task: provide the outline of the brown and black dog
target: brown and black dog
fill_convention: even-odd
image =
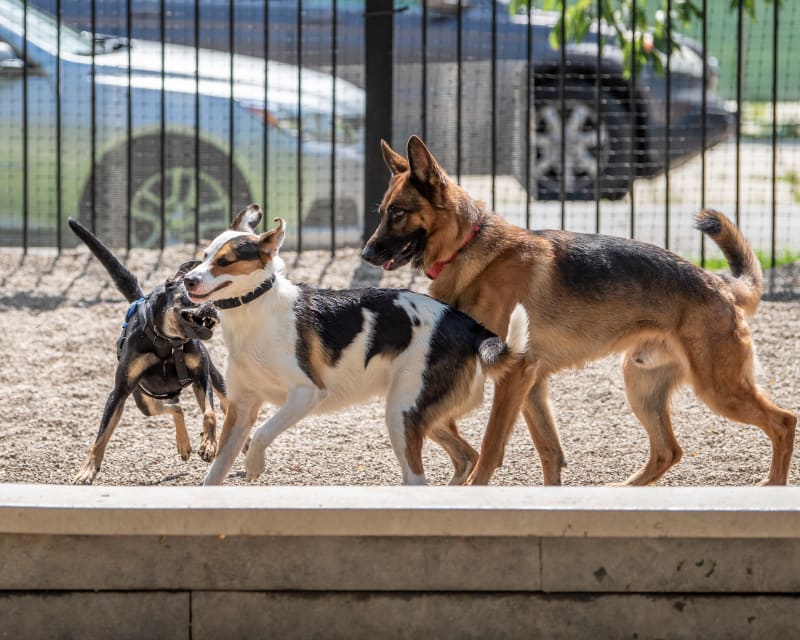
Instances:
[[[737,228],[723,214],[705,209],[697,215],[697,227],[721,247],[734,277],[711,273],[656,245],[615,237],[550,230],[528,231],[512,225],[449,179],[420,138],[410,137],[406,159],[382,142],[384,158],[393,175],[380,207],[381,222],[362,252],[363,259],[391,271],[409,262],[432,278],[429,294],[466,312],[496,334],[505,336],[511,311],[519,301],[529,314],[529,356],[496,385],[493,406],[478,461],[468,482],[485,485],[502,462],[504,447],[521,409],[542,462],[545,485],[560,485],[565,459],[548,400],[548,379],[553,373],[614,353],[623,353],[623,373],[628,402],[648,433],[650,449],[648,461],[624,483],[641,486],[657,481],[683,455],[670,423],[670,397],[679,386],[688,383],[712,410],[733,420],[759,426],[772,442],[772,462],[764,484],[787,484],[797,418],[770,402],[754,383],[752,338],[745,318],[754,315],[762,290],[762,273],[756,257]]]

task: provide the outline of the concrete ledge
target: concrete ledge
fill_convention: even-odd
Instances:
[[[602,538],[800,538],[800,487],[765,488],[647,488],[347,487],[85,487],[0,484],[0,533],[79,535],[170,535],[175,536],[242,535],[265,536],[514,536]]]
[[[0,485],[0,638],[173,638],[250,637],[412,638],[421,637],[506,638],[794,638],[800,614],[800,514],[800,488],[519,488],[287,487],[157,488]]]

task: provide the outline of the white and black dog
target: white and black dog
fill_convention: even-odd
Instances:
[[[459,434],[454,421],[478,405],[483,395],[484,373],[497,379],[527,350],[528,320],[521,306],[512,315],[506,342],[464,314],[425,295],[397,289],[329,290],[293,284],[282,274],[284,264],[278,254],[285,236],[285,222],[276,218],[277,227],[259,235],[255,230],[263,214],[257,205],[251,205],[237,214],[231,228],[214,239],[205,251],[202,262],[184,276],[184,285],[194,303],[214,302],[218,309],[229,354],[226,375],[229,405],[220,438],[217,455],[205,479],[206,486],[223,482],[266,401],[279,407],[276,413],[255,431],[246,458],[247,480],[254,481],[265,469],[265,449],[279,434],[309,414],[332,412],[379,395],[386,395],[386,421],[393,450],[401,465],[404,484],[426,484],[421,455],[423,439],[426,435],[443,447],[455,465],[451,485],[465,482],[479,455]]]

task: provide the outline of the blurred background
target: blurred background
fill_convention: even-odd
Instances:
[[[201,244],[226,227],[234,211],[251,202],[262,203],[269,219],[282,215],[290,223],[287,249],[329,249],[360,245],[378,221],[376,208],[388,178],[377,143],[383,137],[401,152],[410,134],[419,134],[453,178],[519,226],[602,232],[650,241],[712,266],[723,266],[719,254],[692,229],[692,216],[701,205],[720,209],[738,222],[766,266],[796,261],[800,256],[800,71],[800,2],[696,0],[689,19],[670,18],[682,0],[618,0],[618,23],[597,28],[599,2],[445,0],[0,0],[0,245],[63,248],[76,244],[65,223],[68,215],[81,219],[113,247],[161,247],[180,242]],[[583,11],[585,29],[574,37],[574,11]]]

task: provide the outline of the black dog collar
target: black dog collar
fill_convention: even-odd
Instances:
[[[218,300],[212,303],[217,307],[221,309],[229,309],[241,306],[254,300],[271,289],[276,278],[274,273],[271,277],[261,283],[257,288],[242,296]]]

